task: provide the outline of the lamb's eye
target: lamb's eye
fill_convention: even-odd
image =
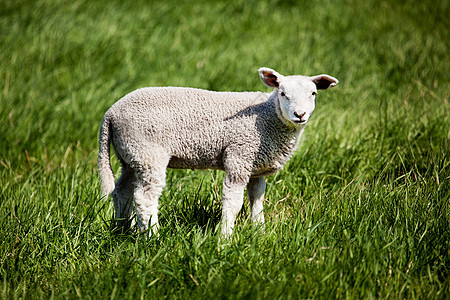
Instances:
[[[285,93],[283,92],[282,92],[279,94],[283,97],[285,97]]]
[[[316,96],[317,94],[317,92],[312,92],[312,96]]]

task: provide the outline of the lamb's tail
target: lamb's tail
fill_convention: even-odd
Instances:
[[[111,167],[110,160],[110,148],[112,132],[111,124],[108,115],[105,115],[102,121],[100,129],[99,138],[99,146],[98,165],[98,169],[100,180],[102,195],[104,197],[110,194],[114,190],[115,186],[114,176],[113,171]]]

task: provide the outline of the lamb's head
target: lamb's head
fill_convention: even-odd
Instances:
[[[289,124],[293,124],[295,126],[305,125],[315,109],[315,100],[318,89],[326,89],[334,86],[338,83],[337,79],[328,75],[306,76],[294,75],[296,76],[284,76],[269,68],[261,68],[258,70],[261,81],[268,86],[275,88],[274,92],[274,96],[277,97],[276,102],[279,107],[281,113],[281,117]]]

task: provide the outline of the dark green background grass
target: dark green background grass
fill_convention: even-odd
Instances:
[[[2,1],[0,8],[0,297],[5,298],[295,298],[446,298],[450,294],[449,279],[449,195],[450,79],[448,1],[198,1]],[[160,200],[161,234],[148,240],[111,234],[113,209],[110,200],[101,199],[96,168],[98,128],[105,110],[125,94],[143,86],[187,86],[217,90],[267,90],[258,79],[256,70],[263,65],[285,74],[329,74],[341,80],[336,88],[319,93],[316,110],[304,134],[299,151],[280,173],[267,178],[265,211],[267,226],[264,234],[251,227],[247,199],[231,241],[218,241],[222,172],[168,170],[167,186]],[[113,168],[119,173],[116,160]]]

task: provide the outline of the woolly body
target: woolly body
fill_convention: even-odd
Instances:
[[[281,169],[295,151],[306,123],[296,124],[285,120],[279,96],[279,85],[271,94],[256,92],[215,92],[192,88],[170,87],[143,88],[130,93],[114,104],[106,113],[102,122],[100,134],[99,170],[103,194],[112,192],[116,213],[120,226],[127,227],[130,221],[134,201],[140,231],[146,231],[151,227],[154,232],[157,228],[158,199],[164,186],[166,168],[219,169],[226,172],[223,189],[223,218],[222,233],[227,236],[231,234],[235,216],[242,206],[244,189],[246,184],[252,208],[252,219],[256,222],[263,223],[262,203],[264,198],[265,182],[263,176],[271,174]],[[122,166],[122,175],[116,184],[111,170],[109,152],[110,142]],[[283,77],[271,69],[279,78]]]

